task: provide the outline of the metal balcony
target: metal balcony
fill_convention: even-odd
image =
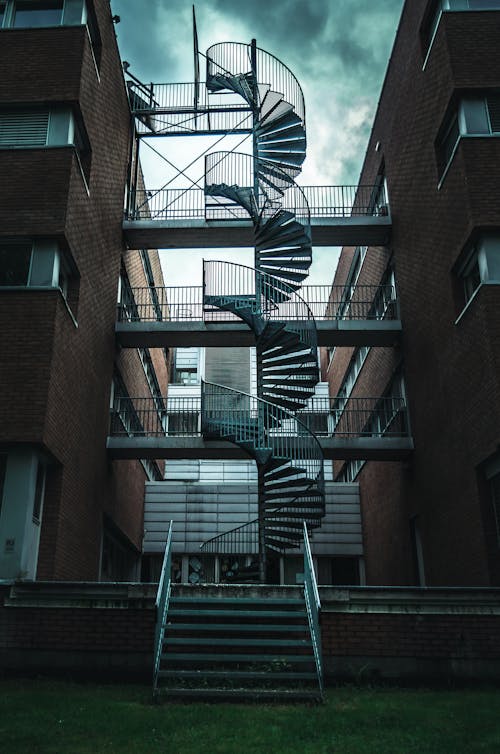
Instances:
[[[107,445],[110,456],[115,459],[145,458],[186,459],[248,459],[248,455],[239,447],[227,441],[203,439],[201,428],[201,398],[168,397],[166,409],[160,411],[153,398],[126,398],[116,398],[111,414],[110,429]],[[313,398],[306,409],[297,413],[297,418],[314,433],[322,448],[325,459],[403,460],[413,451],[413,441],[410,435],[407,408],[403,398],[393,397],[359,397],[346,399]],[[279,430],[286,435],[287,427],[283,424]],[[291,436],[292,421],[289,430]]]
[[[252,221],[242,207],[219,200],[215,197],[205,197],[203,189],[189,188],[135,190],[129,195],[123,226],[126,243],[131,248],[219,248],[252,247],[254,240]],[[392,224],[389,208],[385,199],[380,200],[377,186],[347,186],[303,186],[302,190],[308,202],[310,210],[313,246],[372,245],[385,245],[389,241]],[[286,193],[281,204],[284,210],[294,211],[296,207],[288,206]],[[293,203],[293,195],[290,195],[288,203]]]
[[[255,336],[249,327],[233,314],[204,303],[203,286],[182,287],[144,288],[129,288],[119,306],[116,328],[117,342],[124,347],[176,347],[255,346]],[[398,340],[401,330],[396,292],[392,285],[369,286],[361,285],[353,287],[319,285],[302,287],[300,293],[315,319],[319,346],[393,346]],[[284,321],[300,321],[300,312],[290,301],[278,304],[269,317]]]

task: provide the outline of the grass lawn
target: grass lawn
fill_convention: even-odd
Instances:
[[[347,687],[329,690],[325,704],[320,706],[302,706],[174,704],[151,705],[149,688],[138,686],[109,686],[41,680],[2,680],[0,684],[0,750],[6,754],[29,753],[73,754],[111,752],[124,754],[282,754],[423,754],[500,753],[500,689],[445,691]]]

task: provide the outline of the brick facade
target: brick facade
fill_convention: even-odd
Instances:
[[[496,40],[500,31],[500,12],[444,12],[426,62],[420,30],[428,2],[421,0],[405,4],[360,178],[362,184],[372,184],[383,167],[387,181],[393,228],[389,254],[395,271],[403,329],[401,345],[386,353],[372,348],[352,395],[380,394],[399,363],[405,380],[415,451],[410,461],[401,465],[366,463],[358,477],[361,487],[367,584],[415,584],[410,519],[418,520],[427,585],[499,585],[500,550],[494,536],[490,493],[481,486],[481,464],[499,450],[500,387],[498,313],[498,286],[483,286],[457,322],[464,305],[456,269],[461,254],[474,229],[500,228],[499,178],[500,139],[493,137],[462,138],[441,184],[435,146],[444,118],[463,91],[500,87],[500,68]],[[359,282],[378,283],[381,268],[370,260],[379,258],[380,250],[368,249]],[[337,354],[328,373],[332,394],[336,393],[350,355]],[[336,282],[346,281],[352,249],[343,250]]]
[[[102,44],[97,71],[86,26],[2,30],[0,50],[0,105],[70,104],[77,123],[89,139],[90,154],[85,157],[86,181],[73,146],[0,150],[0,241],[11,237],[54,239],[73,264],[78,289],[68,306],[59,290],[0,290],[1,346],[0,376],[3,388],[0,403],[0,442],[7,451],[20,443],[33,447],[49,460],[47,473],[37,572],[37,578],[91,580],[99,578],[104,515],[133,559],[141,552],[143,529],[143,490],[146,473],[139,461],[111,463],[106,454],[111,387],[114,368],[121,370],[130,395],[148,395],[149,387],[137,352],[117,353],[114,332],[121,257],[125,253],[125,264],[131,268],[138,253],[124,251],[122,235],[123,200],[130,146],[130,113],[108,0],[96,0],[92,4]],[[165,356],[162,351],[152,357],[164,393],[168,378]],[[157,251],[151,251],[156,283],[163,284]]]

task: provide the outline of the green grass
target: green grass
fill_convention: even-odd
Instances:
[[[149,688],[137,686],[106,686],[42,680],[0,680],[0,750],[6,754],[81,754],[85,753],[156,754],[390,754],[500,753],[500,689],[476,689],[441,691],[431,690],[338,688],[329,691],[324,706],[304,706],[169,704],[151,705]]]

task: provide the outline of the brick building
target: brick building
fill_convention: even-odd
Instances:
[[[171,466],[170,480],[193,489],[191,477],[177,478],[175,460],[203,460],[247,458],[249,454],[195,437],[191,445],[173,426],[188,412],[198,428],[200,408],[170,408],[166,401],[170,346],[240,347],[259,340],[232,319],[226,331],[220,310],[210,323],[186,323],[188,307],[206,315],[205,289],[194,303],[171,291],[167,300],[157,251],[145,247],[249,246],[254,238],[246,185],[237,193],[229,159],[209,155],[205,194],[180,188],[169,216],[160,191],[146,194],[138,159],[140,138],[154,134],[179,136],[192,109],[197,134],[239,130],[252,134],[262,169],[251,178],[273,188],[273,212],[286,194],[296,215],[297,244],[286,261],[270,244],[260,257],[262,280],[280,268],[272,305],[284,303],[279,288],[305,279],[311,246],[353,243],[343,248],[332,291],[324,301],[303,287],[300,293],[318,320],[324,380],[329,381],[330,401],[313,386],[314,364],[296,359],[291,388],[281,377],[268,393],[295,409],[317,437],[328,466],[327,481],[359,484],[363,540],[358,509],[335,508],[335,486],[331,486],[331,524],[337,551],[321,552],[322,583],[339,583],[331,567],[359,583],[399,585],[491,585],[499,583],[499,336],[494,299],[500,277],[498,255],[500,219],[496,199],[500,122],[500,70],[495,45],[500,27],[499,3],[489,0],[406,2],[352,207],[342,186],[318,199],[318,187],[295,187],[305,153],[305,120],[301,87],[286,66],[284,90],[269,91],[259,114],[244,84],[250,45],[227,46],[235,76],[221,78],[217,55],[227,54],[221,45],[211,48],[211,78],[205,89],[183,89],[181,108],[175,84],[146,87],[130,81],[128,99],[108,0],[54,0],[38,3],[0,2],[0,218],[1,395],[0,402],[0,578],[137,580],[143,545],[144,483],[163,479],[165,462]],[[170,492],[145,541],[158,561],[165,544]],[[324,504],[324,469],[315,475],[317,509]],[[235,126],[244,110],[268,123]],[[290,532],[302,524],[295,520],[278,546],[297,545]],[[270,55],[252,47],[264,70]],[[246,289],[233,296],[233,309],[249,295]],[[284,496],[277,476],[267,484]],[[223,268],[214,266],[211,281],[215,286]],[[293,145],[274,132],[290,130]],[[264,367],[255,384],[270,383]],[[123,223],[124,192],[128,184],[127,215]],[[194,520],[186,502],[185,527]],[[214,513],[200,508],[200,522]],[[115,328],[117,299],[122,320]]]
[[[156,462],[135,460],[113,464],[106,453],[110,403],[116,390],[122,395],[165,395],[167,378],[165,351],[142,349],[120,353],[115,346],[114,331],[118,286],[163,284],[157,252],[138,251],[125,254],[122,238],[123,197],[130,156],[130,113],[109,5],[106,0],[68,0],[57,2],[24,3],[0,2],[0,282],[1,332],[0,385],[0,488],[3,493],[0,517],[0,578],[95,580],[137,578],[143,531],[142,497],[145,480],[160,478],[162,471]]]
[[[500,448],[499,419],[500,337],[498,307],[500,272],[500,138],[500,63],[498,55],[500,3],[415,0],[405,4],[362,169],[360,183],[386,182],[393,224],[390,244],[384,247],[344,247],[334,283],[353,285],[396,282],[403,330],[402,339],[395,349],[352,348],[324,351],[323,368],[336,408],[341,409],[361,396],[406,395],[416,451],[404,464],[355,461],[337,461],[335,479],[360,483],[367,584],[496,585],[500,583]]]

